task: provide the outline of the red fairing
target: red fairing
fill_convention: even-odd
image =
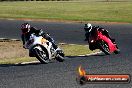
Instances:
[[[110,53],[115,52],[113,51],[117,50],[117,46],[116,48],[115,44],[112,43],[112,41],[100,32],[98,30],[97,34],[98,32],[98,40],[103,40],[107,43],[109,47]]]

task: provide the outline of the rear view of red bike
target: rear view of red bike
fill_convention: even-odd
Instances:
[[[102,34],[103,33],[97,30],[93,30],[95,31],[91,31],[91,34],[90,32],[88,41],[89,45],[89,49],[92,50],[99,49],[105,53],[106,55],[110,55],[111,53],[115,53],[116,54],[120,53],[120,51],[117,46],[117,44],[113,43],[109,38]]]

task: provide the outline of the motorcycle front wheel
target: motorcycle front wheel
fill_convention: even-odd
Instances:
[[[43,47],[39,46],[36,46],[34,49],[35,55],[38,60],[42,63],[45,64],[49,63],[49,58],[47,50]]]
[[[108,44],[104,41],[102,40],[103,41],[99,41],[99,46],[101,51],[103,51],[106,55],[110,55],[110,52]]]
[[[60,62],[63,62],[64,60],[64,56],[65,56],[63,52],[62,51],[58,51],[56,56],[56,60]]]

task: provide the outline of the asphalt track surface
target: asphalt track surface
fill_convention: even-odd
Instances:
[[[117,43],[121,51],[121,54],[115,55],[116,54],[108,55],[101,54],[90,56],[80,56],[66,57],[66,60],[62,63],[55,61],[51,63],[47,64],[37,64],[17,65],[0,65],[0,88],[132,88],[132,83],[128,84],[87,84],[82,86],[78,84],[77,85],[76,79],[78,71],[77,70],[80,65],[85,69],[88,74],[128,74],[132,75],[132,46],[131,48],[132,42],[132,25],[130,24],[95,24],[93,25],[98,25],[103,27],[107,29],[110,33],[112,37],[116,38]],[[45,29],[44,31],[49,32],[54,38],[57,42],[58,43],[63,42],[68,43],[83,44],[87,44],[83,41],[84,37],[83,24],[79,23],[64,23],[44,22],[28,22],[30,23],[34,26]],[[13,38],[21,39],[20,38],[20,30],[18,30],[20,26],[24,21],[4,20],[0,20],[0,37]]]

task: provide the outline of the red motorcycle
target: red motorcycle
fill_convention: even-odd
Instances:
[[[89,40],[88,41],[89,45],[89,49],[92,50],[99,49],[105,53],[107,55],[112,54],[110,53],[115,53],[116,54],[120,53],[120,51],[117,46],[117,44],[113,43],[109,38],[102,34],[103,33],[97,30],[93,30],[95,31],[91,31],[91,33],[89,35]]]

